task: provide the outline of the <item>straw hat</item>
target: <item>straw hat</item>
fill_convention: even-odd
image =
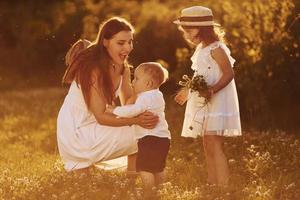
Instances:
[[[213,18],[213,14],[211,10],[209,8],[201,6],[194,6],[183,9],[181,12],[180,18],[179,18],[172,23],[174,23],[178,25],[185,26],[221,26],[218,24],[214,23]]]

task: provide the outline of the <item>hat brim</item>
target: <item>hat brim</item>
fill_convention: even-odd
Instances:
[[[221,25],[212,21],[208,21],[198,22],[196,21],[192,22],[184,21],[177,20],[173,21],[173,23],[178,25],[185,26],[219,26]]]

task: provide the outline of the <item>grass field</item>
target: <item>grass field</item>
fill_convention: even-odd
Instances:
[[[65,172],[59,157],[56,144],[56,117],[66,91],[59,89],[51,88],[42,90],[38,89],[32,90],[0,92],[0,200],[19,199],[29,200],[34,199],[63,199],[67,200],[102,199],[142,199],[141,192],[141,179],[132,180],[127,178],[123,172],[111,172],[92,169],[89,177]],[[240,200],[245,199],[272,199],[276,200],[285,199],[295,200],[300,198],[300,137],[280,131],[268,131],[264,132],[244,131],[242,137],[236,138],[226,138],[225,143],[225,150],[228,157],[231,173],[231,184],[225,188],[209,186],[205,184],[206,177],[204,157],[200,139],[196,140],[184,139],[179,136],[182,122],[183,110],[172,101],[168,101],[166,113],[172,135],[172,141],[171,148],[167,163],[167,181],[159,192],[160,199],[166,200],[183,199],[216,199]]]

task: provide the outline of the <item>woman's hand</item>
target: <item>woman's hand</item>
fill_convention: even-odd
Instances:
[[[151,129],[155,128],[159,120],[159,117],[155,115],[152,112],[146,111],[143,113],[142,113],[136,117],[137,121],[136,124],[142,127],[147,129]]]
[[[174,99],[178,104],[182,105],[187,101],[188,95],[188,89],[186,88],[182,88],[176,95]]]

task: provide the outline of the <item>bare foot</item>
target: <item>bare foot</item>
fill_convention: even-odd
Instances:
[[[83,177],[88,176],[90,175],[90,171],[88,166],[87,168],[78,169],[73,171],[74,175],[79,177]]]

